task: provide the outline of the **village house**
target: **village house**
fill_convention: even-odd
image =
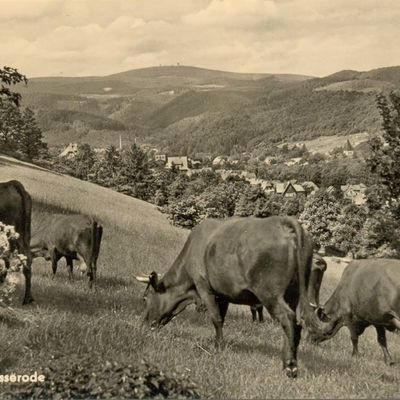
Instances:
[[[190,168],[197,169],[197,170],[201,168],[202,164],[203,163],[199,160],[191,159],[189,157],[188,161],[188,165],[189,163]]]
[[[289,197],[304,196],[306,195],[306,191],[304,187],[303,186],[299,184],[295,184],[290,182],[285,182],[287,183],[276,183],[275,186],[275,193],[281,195],[283,196],[281,197]]]
[[[222,166],[227,163],[227,156],[220,155],[222,156],[218,156],[213,159],[212,164],[214,166]]]
[[[349,140],[350,139],[348,139],[343,149],[343,154],[348,157],[352,157],[354,154],[354,149]]]
[[[70,159],[75,157],[78,151],[78,143],[69,143],[69,144],[59,155],[59,157],[64,157]]]
[[[167,157],[167,159],[166,168],[170,169],[174,167],[183,172],[187,172],[189,169],[188,161],[188,157],[186,156],[177,156],[173,157]]]
[[[165,154],[155,154],[155,158],[154,156],[156,162],[161,162],[166,163],[167,161],[167,155]]]
[[[344,198],[346,198],[350,200],[356,205],[364,205],[366,202],[366,197],[365,193],[367,188],[364,184],[360,183],[362,184],[353,184],[343,185],[341,186],[341,190],[343,193]]]

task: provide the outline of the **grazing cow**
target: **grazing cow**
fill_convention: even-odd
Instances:
[[[33,233],[31,244],[31,249],[33,257],[44,257],[47,259],[51,259],[53,274],[56,274],[58,261],[65,256],[69,272],[69,278],[73,279],[73,260],[78,260],[82,261],[86,264],[90,287],[96,282],[97,260],[99,253],[102,235],[102,226],[97,224],[92,218],[80,214],[73,215],[53,214],[48,217],[43,217]]]
[[[327,264],[323,257],[317,253],[313,253],[313,259],[310,278],[308,288],[308,296],[312,305],[316,307],[319,305],[319,294],[323,276],[327,268]],[[252,317],[253,322],[257,322],[257,313],[260,324],[264,321],[263,311],[263,307],[260,303],[259,305],[250,306]]]
[[[19,235],[16,245],[19,253],[24,254],[27,258],[27,262],[23,269],[25,280],[25,293],[23,301],[23,304],[27,304],[33,301],[33,298],[31,292],[31,277],[32,271],[31,269],[32,259],[29,245],[31,236],[31,215],[32,203],[30,195],[27,192],[22,184],[19,181],[14,180],[0,183],[0,221],[6,224],[14,226],[16,231]]]
[[[223,342],[222,328],[229,303],[251,305],[262,304],[280,323],[285,333],[282,358],[285,371],[289,377],[297,377],[297,350],[300,340],[301,327],[296,320],[296,309],[299,304],[299,317],[306,325],[320,324],[308,300],[307,287],[311,269],[313,247],[309,236],[295,218],[274,216],[265,219],[253,218],[236,218],[225,220],[205,220],[191,232],[181,252],[171,267],[159,281],[157,273],[153,272],[147,277],[137,277],[137,279],[148,284],[144,319],[153,327],[165,325],[188,305],[200,298],[210,314],[216,333],[216,343],[217,347]]]
[[[358,336],[362,334],[367,327],[371,325],[375,327],[377,334],[377,340],[383,352],[385,364],[392,364],[392,360],[387,348],[385,329],[392,331],[400,328],[400,261],[392,259],[367,259],[352,261],[346,268],[337,287],[322,309],[318,309],[321,319],[328,322],[323,329],[310,332],[310,339],[318,343],[331,338],[338,332],[341,327],[347,326],[350,332],[353,346],[353,355],[358,355]]]

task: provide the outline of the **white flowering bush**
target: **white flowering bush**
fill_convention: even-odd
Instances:
[[[11,248],[10,242],[19,238],[19,234],[16,232],[14,227],[0,222],[0,306],[4,306],[9,305],[12,301],[12,296],[21,280],[22,276],[21,271],[22,273],[23,268],[27,261],[27,256],[20,254],[16,251],[12,251]]]

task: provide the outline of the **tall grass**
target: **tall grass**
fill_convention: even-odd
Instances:
[[[348,332],[344,329],[333,339],[317,347],[302,341],[299,356],[300,377],[295,380],[286,379],[281,370],[280,354],[282,335],[279,325],[271,321],[261,324],[252,324],[248,307],[232,306],[229,311],[224,329],[227,343],[226,350],[216,353],[213,343],[214,331],[208,317],[190,308],[160,331],[152,332],[142,325],[140,315],[142,308],[141,296],[143,289],[133,278],[134,273],[154,270],[165,271],[179,251],[188,233],[170,226],[163,216],[150,205],[94,185],[19,164],[14,164],[0,158],[0,180],[19,179],[34,197],[33,229],[38,220],[55,211],[91,213],[104,224],[104,236],[98,267],[98,291],[88,291],[86,279],[75,273],[75,280],[69,283],[66,268],[60,267],[56,277],[52,278],[51,267],[42,260],[34,260],[33,291],[36,303],[23,310],[33,315],[33,322],[25,328],[3,324],[0,330],[0,373],[38,371],[51,359],[62,355],[80,353],[101,355],[104,359],[135,363],[144,358],[167,372],[172,369],[188,373],[197,382],[204,397],[217,398],[378,398],[399,396],[400,366],[385,366],[373,329],[369,329],[360,339],[361,356],[356,359],[351,358],[351,344]],[[322,298],[326,299],[337,283],[344,268],[330,261],[322,289]],[[388,334],[389,347],[394,358],[400,360],[400,341],[397,334]],[[0,392],[7,389],[3,384]]]

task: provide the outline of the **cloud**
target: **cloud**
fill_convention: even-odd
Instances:
[[[277,7],[274,1],[264,0],[248,0],[244,1],[236,0],[213,0],[206,8],[198,12],[183,17],[183,21],[187,24],[195,26],[199,26],[208,27],[208,26],[228,28],[245,28],[252,27],[267,23],[277,17]]]
[[[0,34],[2,40],[0,47],[3,63],[17,67],[29,76],[52,75],[61,73],[65,75],[104,75],[128,69],[163,64],[195,65],[210,68],[247,72],[289,72],[316,75],[325,75],[341,69],[354,69],[365,70],[380,66],[400,64],[400,54],[395,43],[399,33],[400,2],[396,0],[386,0],[378,4],[375,0],[279,0],[164,0],[156,4],[137,0],[128,1],[124,0],[32,0],[27,2],[2,0],[7,5],[1,15]]]
[[[47,15],[55,14],[62,4],[62,0],[1,0],[1,6],[0,21],[11,20],[23,20],[36,19],[41,18]]]

